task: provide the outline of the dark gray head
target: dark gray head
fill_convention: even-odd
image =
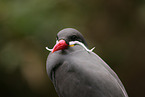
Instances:
[[[58,32],[57,36],[57,40],[61,40],[61,39],[65,40],[68,45],[69,45],[69,42],[72,41],[77,41],[82,42],[87,48],[88,46],[83,36],[78,30],[71,28],[66,28],[64,29],[59,32]]]

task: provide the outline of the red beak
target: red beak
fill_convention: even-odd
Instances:
[[[65,49],[69,46],[68,45],[65,41],[66,40],[59,40],[59,41],[53,48],[53,49],[52,53],[56,51]]]

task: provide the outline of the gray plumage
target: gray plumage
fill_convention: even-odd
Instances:
[[[114,71],[102,60],[99,56],[92,52],[87,52],[83,47],[79,45],[76,45],[72,47],[68,47],[67,49],[57,51],[53,53],[50,53],[47,59],[46,70],[47,68],[47,73],[50,78],[52,81],[59,96],[60,97],[128,97],[128,96],[124,87],[120,80]]]

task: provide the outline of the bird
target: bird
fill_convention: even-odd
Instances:
[[[117,75],[106,62],[101,59],[97,54],[93,52],[94,47],[90,50],[88,49],[88,45],[82,34],[77,30],[73,28],[65,28],[60,31],[57,34],[56,42],[55,46],[51,49],[50,50],[47,46],[46,49],[50,51],[50,52],[47,58],[46,65],[46,71],[48,76],[52,82],[59,97],[128,97],[128,95],[123,84]]]

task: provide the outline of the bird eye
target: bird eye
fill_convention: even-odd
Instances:
[[[58,40],[58,36],[56,36],[57,41]]]
[[[71,36],[71,40],[73,41],[77,40],[77,36],[76,35],[72,35],[74,36]]]

